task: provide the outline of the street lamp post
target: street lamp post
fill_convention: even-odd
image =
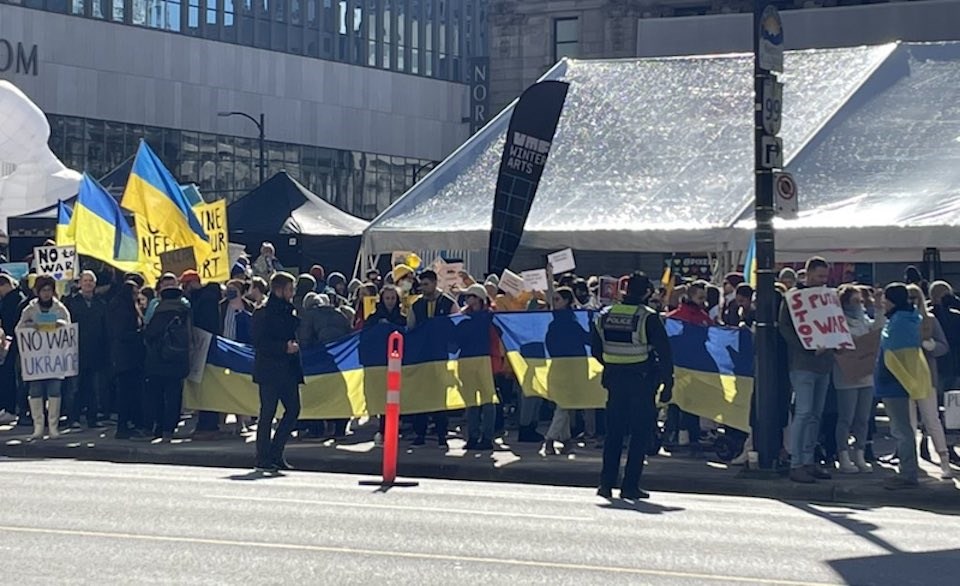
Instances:
[[[259,184],[262,185],[265,180],[266,163],[265,162],[265,118],[264,113],[259,113],[259,120],[246,113],[237,111],[219,112],[217,116],[222,117],[240,116],[248,119],[257,126],[259,134],[258,138],[259,144],[259,161],[258,165],[259,171]]]

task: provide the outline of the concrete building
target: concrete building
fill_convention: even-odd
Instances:
[[[283,168],[316,193],[349,212],[371,219],[468,137],[470,128],[466,61],[485,53],[486,17],[482,0],[0,0],[0,77],[16,84],[47,114],[51,129],[50,148],[70,167],[100,176],[133,155],[139,138],[145,138],[182,182],[196,182],[206,197],[234,198],[257,186],[259,149],[256,124],[240,116],[217,116],[222,112],[241,112],[265,120],[267,177]]]
[[[726,53],[752,51],[752,0],[492,0],[490,4],[490,109],[497,113],[562,57],[590,59]],[[960,20],[960,0],[895,0],[880,2],[872,0],[779,0],[774,3],[782,10],[786,49],[842,47],[895,41],[936,41],[960,39],[957,24]]]

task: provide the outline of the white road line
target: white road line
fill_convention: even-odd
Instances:
[[[227,495],[203,495],[207,498],[222,500],[233,500],[257,502],[301,504],[308,504],[322,506],[349,508],[358,508],[407,511],[425,513],[438,513],[489,516],[533,519],[557,521],[568,521],[581,522],[595,520],[590,517],[580,517],[546,514],[538,514],[502,511],[486,511],[467,509],[424,507],[397,505],[334,501],[264,497],[233,496]]]
[[[832,586],[834,584],[739,576],[735,576],[625,567],[567,563],[555,561],[543,561],[427,553],[311,545],[256,542],[173,536],[148,535],[112,532],[3,526],[0,531],[14,533],[50,535],[174,543],[182,543],[324,553],[423,560],[542,568],[642,576],[650,576],[710,582],[763,584],[774,586]]]

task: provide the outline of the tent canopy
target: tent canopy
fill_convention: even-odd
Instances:
[[[260,186],[231,204],[228,208],[228,222],[231,232],[245,232],[267,234],[294,234],[316,236],[359,236],[369,223],[345,212],[311,192],[284,171],[280,171]]]
[[[586,250],[633,251],[712,251],[722,244],[746,246],[753,199],[753,88],[751,55],[596,61],[564,60],[544,76],[571,84],[552,150],[524,233],[523,247],[555,250],[569,246]],[[777,250],[901,247],[918,256],[924,246],[960,248],[955,228],[960,222],[960,100],[960,43],[891,45],[789,52],[785,60],[783,137],[787,169],[794,173],[800,188],[801,219],[781,223]],[[365,234],[364,251],[371,254],[402,250],[461,248],[480,250],[487,246],[497,174],[512,105],[472,138],[370,224]],[[836,237],[837,245],[823,242]]]

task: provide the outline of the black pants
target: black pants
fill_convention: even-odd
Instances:
[[[70,422],[76,422],[80,420],[82,415],[86,414],[87,421],[92,425],[98,421],[98,415],[101,380],[101,370],[96,368],[89,368],[85,369],[81,367],[75,385],[75,390],[72,396],[68,413]]]
[[[419,438],[424,438],[426,437],[429,420],[432,417],[436,425],[438,440],[446,440],[448,429],[448,416],[446,411],[439,411],[431,413],[415,414],[413,423],[415,435]]]
[[[151,376],[150,381],[151,393],[154,407],[153,414],[154,433],[158,436],[165,435],[172,435],[180,421],[183,385],[183,379],[163,376]]]
[[[258,467],[266,467],[277,461],[282,459],[285,446],[297,424],[300,411],[300,399],[298,385],[267,383],[259,385],[260,409],[256,439],[256,458]],[[272,441],[270,437],[272,422],[276,413],[278,402],[283,405],[284,411]]]
[[[0,367],[0,408],[8,413],[13,414],[17,413],[17,381],[15,365],[19,359],[19,355],[16,352],[10,351],[4,363]]]
[[[118,430],[125,430],[135,427],[143,427],[142,411],[144,378],[142,369],[131,369],[116,373],[116,404],[118,416]]]
[[[638,376],[637,370],[624,368],[621,372],[614,371],[615,367],[608,367],[604,377],[604,383],[608,391],[608,400],[606,406],[606,437],[603,453],[603,466],[601,476],[601,486],[611,488],[617,486],[624,437],[630,435],[630,441],[622,486],[624,490],[638,489],[648,445],[651,440],[656,413],[655,398],[657,385],[652,376]]]

